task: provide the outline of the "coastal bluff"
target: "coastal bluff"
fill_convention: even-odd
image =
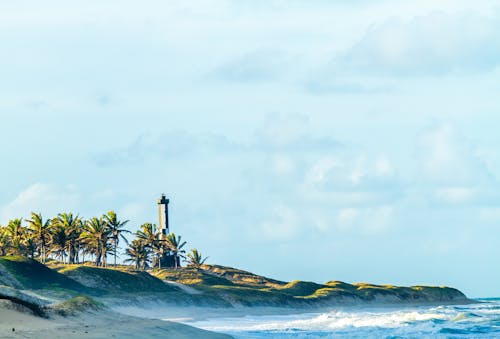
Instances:
[[[5,291],[9,291],[10,295],[14,295],[16,291],[29,291],[30,299],[39,295],[40,305],[60,302],[81,295],[88,296],[107,305],[116,305],[152,301],[175,306],[195,306],[225,308],[248,307],[312,308],[357,305],[414,304],[466,304],[471,302],[461,291],[450,287],[418,286],[405,287],[364,283],[351,284],[335,280],[322,283],[299,281],[286,282],[272,279],[234,268],[216,265],[204,265],[200,268],[158,269],[146,271],[135,270],[127,266],[100,268],[88,265],[63,265],[53,261],[44,265],[35,260],[14,256],[0,258],[0,299],[8,299]],[[17,292],[16,298],[21,298]]]

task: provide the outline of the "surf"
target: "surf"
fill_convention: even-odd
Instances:
[[[191,325],[213,331],[228,333],[238,338],[265,338],[270,337],[286,338],[290,337],[297,338],[324,338],[341,336],[355,338],[359,337],[382,338],[393,336],[418,336],[451,337],[468,335],[481,338],[500,337],[500,300],[483,300],[482,303],[460,306],[440,306],[436,307],[424,306],[405,308],[353,309],[335,310],[319,313],[310,313],[283,315],[255,315],[251,316],[215,318],[201,321],[188,322]]]

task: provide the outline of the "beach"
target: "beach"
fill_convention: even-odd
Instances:
[[[279,281],[238,269],[217,265],[204,265],[202,269],[185,268],[138,271],[127,268],[105,268],[86,265],[44,265],[35,260],[16,256],[0,257],[0,287],[0,338],[70,338],[74,337],[97,338],[148,338],[152,337],[171,338],[228,338],[227,334],[238,336],[248,328],[240,326],[250,319],[253,324],[267,324],[270,318],[283,317],[288,325],[288,317],[299,319],[331,318],[331,311],[341,312],[334,317],[352,318],[375,309],[405,309],[409,307],[438,307],[442,305],[462,305],[475,303],[458,290],[450,287],[424,286],[403,287],[362,283],[351,284],[335,280],[329,281],[324,284],[297,280],[289,282]],[[296,328],[298,324],[291,322],[290,329]],[[289,331],[287,325],[277,327]]]
[[[3,301],[0,305],[0,338],[7,338],[181,338],[210,338],[219,339],[232,338],[228,335],[211,332],[175,322],[134,317],[108,310],[80,313],[78,315],[65,317],[53,315],[48,318],[42,318],[31,314],[28,310],[20,308]]]

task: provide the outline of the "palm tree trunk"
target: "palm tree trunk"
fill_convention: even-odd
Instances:
[[[114,238],[114,265],[116,269],[117,263],[117,238]]]
[[[72,262],[72,254],[71,245],[69,242],[68,247],[68,264],[71,264]]]

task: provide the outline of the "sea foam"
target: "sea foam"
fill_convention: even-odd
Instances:
[[[236,337],[243,338],[266,338],[270,337],[283,338],[350,337],[385,338],[393,336],[414,337],[426,337],[449,338],[465,336],[475,338],[500,338],[500,301],[495,300],[485,303],[463,306],[449,306],[429,307],[425,306],[395,309],[395,308],[335,310],[323,313],[313,313],[272,316],[248,316],[233,318],[216,318],[203,321],[189,322],[189,324],[208,330],[229,333]]]

